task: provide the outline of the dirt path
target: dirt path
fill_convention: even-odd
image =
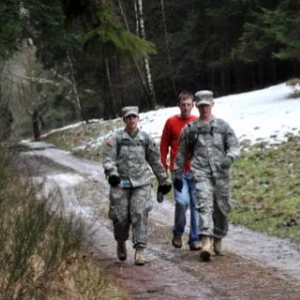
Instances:
[[[81,216],[95,233],[93,237],[94,248],[91,250],[95,259],[105,265],[130,292],[133,299],[269,299],[300,299],[300,246],[285,240],[275,238],[253,232],[247,229],[231,225],[225,241],[227,255],[222,257],[213,257],[209,263],[201,262],[198,257],[200,253],[190,251],[185,243],[182,249],[175,249],[171,243],[174,205],[167,200],[160,204],[156,203],[150,215],[149,234],[149,245],[147,249],[147,263],[144,267],[135,266],[133,260],[133,251],[130,241],[127,241],[128,259],[124,262],[119,262],[115,254],[116,246],[113,238],[111,222],[107,218],[108,201],[107,196],[107,186],[101,165],[90,161],[76,158],[67,152],[46,146],[41,143],[30,143],[25,145],[33,149],[21,153],[26,162],[25,169],[29,171],[28,164],[35,168],[32,174],[36,180],[46,179],[49,192],[55,185],[60,188],[63,198],[66,211],[75,213]],[[184,236],[186,242],[188,234]]]

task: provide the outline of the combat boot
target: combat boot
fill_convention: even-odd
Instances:
[[[220,256],[224,255],[222,244],[222,239],[220,238],[214,238],[214,244],[213,246],[215,254]]]
[[[212,246],[211,240],[210,236],[202,236],[202,248],[200,254],[200,258],[204,261],[209,261],[211,256]]]
[[[117,244],[117,255],[119,259],[119,260],[123,261],[127,259],[127,258],[126,242],[125,241],[121,242],[123,241],[118,241]]]
[[[135,264],[138,265],[144,265],[146,262],[146,258],[144,252],[144,248],[138,247],[137,246],[135,253]]]

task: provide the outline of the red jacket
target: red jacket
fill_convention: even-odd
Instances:
[[[179,140],[182,128],[189,123],[197,119],[197,116],[192,115],[188,118],[182,118],[178,115],[176,115],[171,117],[166,121],[161,138],[160,145],[160,151],[161,161],[166,170],[166,171],[170,170],[172,173],[174,165],[174,160],[176,156],[178,149]],[[190,160],[185,163],[184,171],[190,171]],[[170,163],[168,168],[167,158],[169,151],[170,147]]]

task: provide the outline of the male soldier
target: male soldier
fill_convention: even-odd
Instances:
[[[213,92],[204,90],[206,91],[198,91],[195,95],[196,105],[199,111],[200,115],[199,119],[190,123],[183,129],[179,146],[178,154],[175,160],[174,171],[176,175],[173,182],[175,188],[179,190],[182,186],[182,171],[186,160],[191,156],[191,169],[195,184],[197,203],[197,208],[199,211],[199,231],[202,236],[202,248],[199,256],[205,261],[210,260],[213,238],[213,248],[216,255],[222,255],[222,238],[225,237],[228,231],[228,214],[231,208],[230,197],[230,167],[240,153],[238,141],[234,132],[231,128],[228,123],[221,119],[214,117],[211,112],[214,105],[213,96]]]
[[[186,161],[182,178],[183,182],[183,186],[181,190],[174,189],[175,208],[175,212],[172,243],[175,248],[182,248],[182,237],[186,224],[186,213],[189,205],[190,207],[190,230],[188,243],[191,250],[200,250],[201,246],[199,242],[198,229],[198,213],[196,210],[196,199],[193,182],[190,171],[190,162]],[[183,91],[179,94],[177,103],[181,113],[167,118],[161,138],[160,147],[161,160],[166,170],[170,170],[173,177],[174,160],[177,153],[180,134],[183,127],[189,123],[197,119],[197,116],[191,115],[191,112],[194,106],[194,98],[193,94],[187,91]],[[170,161],[168,166],[167,157],[170,150]]]
[[[129,237],[130,225],[132,229],[133,248],[135,248],[135,265],[144,265],[146,261],[144,249],[147,245],[147,231],[148,215],[153,206],[151,195],[151,173],[150,166],[158,181],[158,192],[166,195],[171,189],[171,183],[167,182],[168,175],[160,161],[159,153],[157,145],[151,137],[145,132],[139,130],[138,125],[139,118],[137,106],[129,106],[122,109],[123,116],[123,120],[126,125],[124,129],[116,131],[106,142],[102,155],[104,169],[110,185],[110,190],[109,197],[110,201],[109,210],[109,217],[112,219],[114,228],[114,236],[117,243],[117,255],[120,260],[126,260],[127,256],[126,245],[126,241]]]

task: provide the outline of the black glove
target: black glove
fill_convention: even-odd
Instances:
[[[233,159],[231,157],[227,156],[226,156],[222,162],[221,164],[221,168],[225,170],[230,168],[233,162]]]
[[[183,182],[181,178],[175,177],[173,181],[173,184],[176,190],[179,190],[177,191],[181,192],[183,187]]]
[[[120,177],[116,175],[113,175],[109,176],[108,180],[109,184],[113,187],[115,187],[119,185],[121,181]]]
[[[162,192],[157,191],[157,202],[159,203],[163,202],[164,198],[164,196]]]
[[[161,194],[165,195],[170,192],[170,191],[172,187],[172,185],[168,182],[163,185],[159,185],[158,188],[157,193],[163,193]]]

